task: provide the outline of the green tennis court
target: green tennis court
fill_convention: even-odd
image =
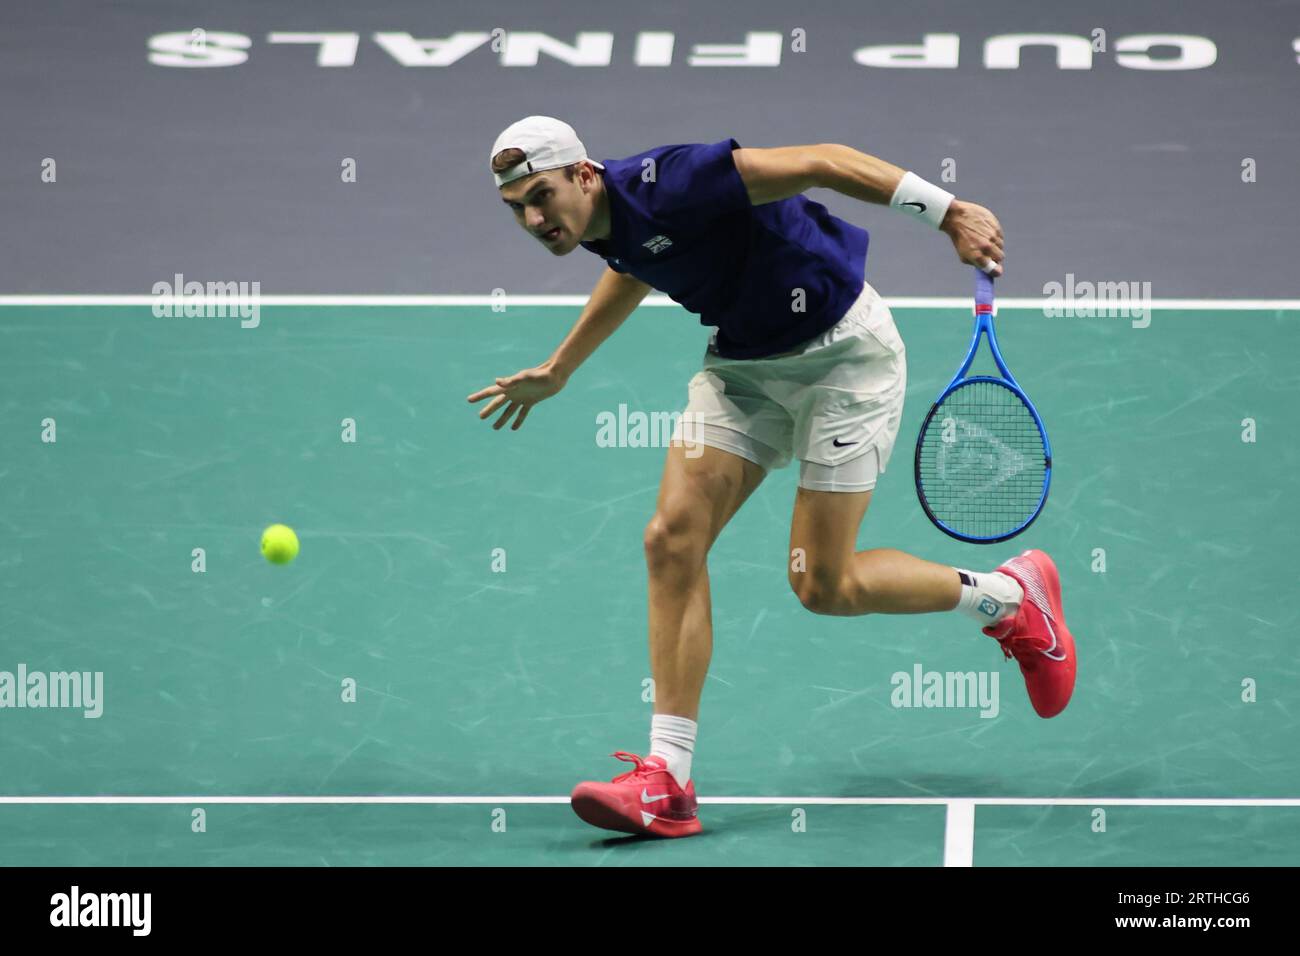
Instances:
[[[958,616],[832,618],[810,615],[787,588],[785,561],[796,468],[773,473],[723,534],[711,555],[715,641],[694,766],[706,835],[674,843],[607,837],[574,817],[564,798],[575,783],[623,771],[609,752],[644,749],[650,714],[642,530],[652,511],[664,449],[603,446],[597,416],[680,411],[703,348],[703,332],[680,308],[643,307],[520,432],[492,432],[465,395],[547,355],[578,314],[575,306],[264,306],[256,329],[224,317],[156,318],[147,305],[41,306],[0,306],[0,495],[0,671],[103,673],[102,716],[52,706],[0,709],[0,863],[11,865],[206,864],[938,864],[1011,865],[1295,864],[1300,858],[1300,767],[1294,757],[1300,689],[1291,522],[1299,475],[1300,310],[1159,309],[1145,329],[1124,318],[1045,318],[1039,309],[1000,308],[1002,351],[1045,419],[1056,459],[1050,499],[1039,521],[1012,543],[985,548],[949,541],[925,520],[912,489],[911,443],[929,403],[951,376],[970,331],[968,309],[895,307],[910,365],[907,416],[859,540],[966,567],[986,568],[1026,546],[1055,556],[1079,653],[1078,689],[1067,712],[1047,722],[1032,714],[1015,663]],[[999,674],[996,716],[971,707],[894,707],[892,674],[925,671]],[[280,520],[297,529],[303,551],[291,566],[269,566],[257,552],[260,529]]]

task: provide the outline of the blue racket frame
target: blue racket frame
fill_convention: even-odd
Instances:
[[[930,521],[940,530],[951,537],[969,543],[990,544],[1007,540],[1023,532],[1041,513],[1049,494],[1052,471],[1052,452],[1046,431],[1038,411],[1010,372],[1000,352],[993,323],[993,277],[976,268],[975,322],[971,345],[961,365],[952,380],[932,405],[919,431],[914,458],[914,478],[918,500]],[[996,536],[984,537],[968,535],[949,527],[933,513],[923,492],[921,478],[921,456],[924,439],[932,418],[947,397],[959,387],[976,382],[986,382],[1002,386],[1017,396],[1029,410],[1042,438],[1045,460],[1045,475],[1042,494],[1033,513],[1019,526],[1007,533]],[[982,335],[986,337],[995,363],[1003,378],[986,375],[966,377],[975,357]]]

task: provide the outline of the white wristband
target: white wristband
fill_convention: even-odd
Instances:
[[[921,219],[936,228],[940,226],[953,199],[954,195],[928,182],[911,172],[906,172],[890,200],[889,207]]]

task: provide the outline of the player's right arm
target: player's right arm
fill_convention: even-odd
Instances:
[[[485,420],[504,404],[505,410],[492,426],[499,430],[514,416],[513,431],[520,427],[533,405],[559,392],[572,374],[630,315],[653,287],[631,275],[621,273],[607,267],[595,287],[577,322],[551,356],[539,366],[521,370],[510,376],[497,378],[495,384],[467,396],[471,403],[487,398],[491,399],[479,414]]]
[[[949,235],[961,260],[984,269],[991,261],[990,274],[1001,275],[1004,258],[1002,227],[991,211],[982,206],[961,200],[889,162],[839,143],[769,148],[739,148],[731,154],[752,205],[758,205],[788,198],[814,187],[824,187],[862,201],[893,206],[910,215],[923,214],[933,205],[930,222]],[[943,203],[946,213],[936,213]]]

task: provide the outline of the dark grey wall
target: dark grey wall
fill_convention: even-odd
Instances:
[[[521,234],[498,200],[484,160],[497,131],[522,115],[539,111],[571,121],[596,159],[667,143],[735,138],[754,147],[834,140],[872,152],[938,181],[943,158],[956,160],[958,195],[989,204],[1005,222],[1009,259],[1004,294],[1033,295],[1068,272],[1092,280],[1150,281],[1154,296],[1294,297],[1300,153],[1299,3],[1097,0],[1085,5],[1023,2],[784,2],[780,0],[587,4],[480,2],[179,2],[175,0],[99,3],[6,4],[0,18],[0,292],[143,292],[179,270],[191,278],[260,281],[264,292],[587,292],[600,261],[580,250],[558,261]],[[612,32],[611,65],[577,68],[543,56],[537,66],[506,66],[485,46],[450,67],[402,67],[370,38],[381,29],[428,37],[494,29],[542,31],[570,43],[579,30]],[[964,294],[968,282],[942,238],[885,211],[819,190],[814,197],[873,232],[870,278],[887,295]],[[984,39],[1006,32],[1089,33],[1101,26],[1109,47],[1087,70],[1058,70],[1048,49],[1029,50],[1015,71],[983,66]],[[149,63],[149,36],[195,28],[244,34],[253,40],[245,64],[225,68],[179,69]],[[1116,64],[1115,40],[1141,33],[1193,34],[1213,39],[1219,59],[1206,70],[1130,70]],[[917,43],[924,32],[960,35],[957,69],[880,69],[855,64],[853,50],[870,44]],[[788,39],[778,67],[688,66],[694,44],[740,43],[748,30],[779,31]],[[357,32],[361,38],[354,66],[317,67],[315,47],[268,44],[270,32]],[[677,52],[670,67],[635,66],[631,57],[639,30],[674,32]],[[342,158],[358,160],[358,183],[340,183]],[[1240,165],[1247,156],[1258,162],[1258,183],[1243,184]],[[57,160],[57,184],[39,181],[43,157]],[[790,52],[789,35],[806,30],[807,53]]]

